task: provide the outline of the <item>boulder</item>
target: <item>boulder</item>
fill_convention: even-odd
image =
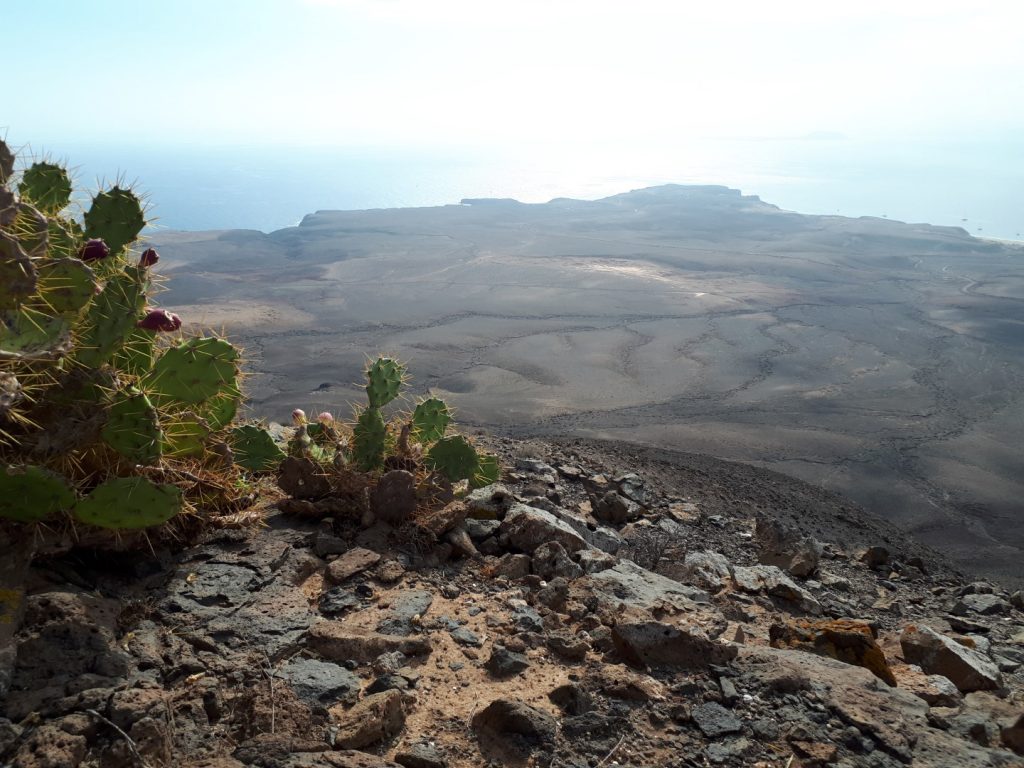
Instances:
[[[587,547],[586,542],[578,532],[549,512],[522,504],[516,503],[511,508],[502,523],[501,532],[513,546],[527,553],[532,553],[541,545],[552,541],[560,543],[567,552],[574,552]]]
[[[998,689],[1002,681],[998,668],[988,657],[949,638],[944,636],[925,626],[909,625],[902,634],[900,641],[906,662],[920,666],[925,673],[941,675],[947,678],[962,692]]]
[[[518,736],[530,746],[552,746],[557,734],[557,724],[552,716],[543,711],[517,700],[509,699],[497,699],[475,714],[472,719],[472,727],[479,737],[497,737]]]
[[[877,643],[875,630],[868,622],[849,619],[819,620],[792,620],[784,619],[783,623],[771,625],[769,632],[770,643],[773,648],[786,648],[814,653],[866,668],[890,686],[895,686],[897,682],[882,650]]]
[[[615,491],[608,491],[600,497],[594,507],[593,514],[596,519],[613,525],[621,525],[641,517],[643,512],[641,505]]]
[[[716,593],[730,584],[732,566],[724,555],[711,551],[695,551],[687,553],[682,564],[678,566],[669,568],[670,575],[685,583],[693,585],[712,593]]]
[[[999,596],[989,593],[983,593],[979,594],[971,593],[960,598],[951,611],[956,616],[967,616],[971,614],[992,615],[1003,615],[1009,613],[1011,609],[1011,605]]]
[[[765,565],[774,565],[795,576],[802,577],[810,576],[817,570],[823,551],[823,545],[812,537],[805,536],[795,529],[778,520],[761,515],[757,519],[755,535],[759,550],[758,561]]]
[[[762,565],[749,567],[733,567],[733,580],[736,587],[742,591],[754,594],[763,593],[793,605],[803,612],[819,616],[822,612],[821,606],[812,594],[792,581],[782,570],[775,566]]]
[[[742,722],[728,710],[716,702],[707,702],[694,708],[691,715],[694,722],[705,736],[709,738],[717,738],[727,734],[739,732],[742,728]]]
[[[347,710],[339,706],[330,708],[329,712],[339,728],[334,738],[334,747],[344,749],[360,749],[379,742],[400,732],[404,726],[405,718],[401,692],[393,689],[370,695]]]
[[[325,574],[328,580],[335,584],[340,584],[354,575],[375,565],[380,561],[381,557],[378,553],[362,548],[357,547],[347,551],[329,564]]]
[[[590,575],[589,580],[594,587],[616,603],[649,611],[659,608],[669,607],[681,611],[694,611],[700,603],[708,605],[710,601],[706,592],[647,570],[630,561],[623,560],[612,567]]]
[[[635,618],[622,618],[612,629],[612,641],[616,650],[623,660],[634,666],[660,665],[695,668],[724,664],[736,656],[736,646],[714,642],[698,627],[680,627],[640,616]]]
[[[553,541],[540,545],[533,553],[531,564],[532,572],[546,580],[558,577],[566,578],[571,580],[583,575],[583,568],[569,558],[568,554],[560,543]]]

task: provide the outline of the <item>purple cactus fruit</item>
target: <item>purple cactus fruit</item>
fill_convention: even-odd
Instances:
[[[78,255],[82,261],[89,262],[101,260],[107,257],[110,253],[110,249],[102,239],[94,238],[87,241],[80,249]]]
[[[181,326],[182,322],[179,316],[166,310],[160,309],[148,309],[144,318],[137,323],[137,327],[147,330],[158,332],[169,332],[178,330]]]
[[[301,409],[297,408],[292,411],[292,421],[296,426],[300,426],[306,423],[306,413]]]
[[[325,411],[318,414],[318,422],[322,424],[328,424],[334,422],[334,416],[329,412]]]
[[[142,252],[139,263],[139,267],[144,268],[149,268],[156,264],[159,260],[159,255],[155,249],[150,248]]]

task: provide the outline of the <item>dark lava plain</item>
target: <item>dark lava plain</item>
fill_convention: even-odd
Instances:
[[[164,232],[152,237],[174,286],[161,302],[194,323],[227,331],[247,349],[253,415],[283,421],[294,407],[349,413],[350,404],[364,401],[358,383],[366,354],[395,354],[409,363],[412,395],[434,392],[458,406],[460,423],[516,436],[573,435],[628,441],[759,465],[842,493],[943,551],[968,570],[1019,582],[1024,578],[1024,247],[975,238],[959,228],[789,213],[725,187],[664,186],[590,202],[562,199],[543,204],[483,200],[436,208],[318,212],[281,231]]]

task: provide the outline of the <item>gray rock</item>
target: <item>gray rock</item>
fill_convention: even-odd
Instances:
[[[600,497],[594,507],[593,514],[596,519],[614,525],[621,525],[633,520],[639,519],[643,513],[643,509],[640,504],[614,491],[609,491]]]
[[[422,590],[416,590],[403,593],[397,598],[385,615],[384,619],[378,624],[377,631],[383,634],[408,636],[415,631],[414,619],[425,615],[433,601],[433,595],[430,591]]]
[[[776,519],[762,515],[757,518],[755,537],[759,547],[758,559],[761,564],[776,566],[795,576],[802,577],[810,576],[817,570],[823,550],[822,544],[813,538],[804,536],[798,531]]]
[[[593,550],[584,550],[579,553],[578,562],[581,568],[585,574],[593,574],[614,567],[618,560],[613,556],[603,551]]]
[[[531,568],[531,559],[529,555],[508,553],[499,558],[493,567],[493,575],[496,577],[510,579],[518,579],[529,575]]]
[[[642,479],[636,473],[628,473],[617,477],[613,480],[622,496],[642,506],[649,506],[654,497],[653,493]]]
[[[314,552],[320,557],[325,557],[329,555],[336,555],[345,552],[348,548],[348,544],[340,538],[326,531],[318,531],[314,538],[313,545]]]
[[[683,584],[647,570],[630,561],[621,561],[613,567],[588,576],[594,587],[614,600],[636,608],[651,610],[663,604],[667,604],[678,610],[684,611],[693,610],[698,603],[708,604],[710,600],[707,593],[691,586]]]
[[[732,567],[727,558],[720,553],[709,551],[695,551],[687,553],[682,564],[668,570],[669,574],[681,581],[711,592],[715,593],[729,585],[732,571]]]
[[[404,691],[410,689],[410,681],[403,676],[396,674],[383,674],[374,680],[366,689],[365,693],[369,695],[391,690]]]
[[[330,712],[337,724],[337,731],[334,738],[334,747],[344,749],[361,749],[381,741],[400,732],[404,726],[405,718],[401,693],[395,689],[369,695],[347,711],[339,707],[331,708]]]
[[[1009,600],[1012,605],[1019,610],[1024,611],[1024,592],[1018,590],[1011,594]]]
[[[524,654],[514,652],[501,645],[494,645],[489,658],[484,666],[491,674],[497,677],[506,677],[514,675],[526,669],[529,665],[529,660]]]
[[[883,546],[872,546],[863,551],[859,556],[859,559],[870,568],[875,569],[879,569],[889,564],[891,560],[891,555],[888,549]]]
[[[513,496],[505,486],[500,484],[494,484],[472,491],[465,499],[468,517],[485,520],[502,520],[514,502]]]
[[[548,511],[557,518],[571,527],[591,546],[610,554],[616,554],[625,544],[622,537],[615,529],[605,526],[594,527],[577,515],[565,509],[552,504]]]
[[[317,660],[296,657],[280,668],[278,675],[285,680],[299,698],[314,707],[324,707],[336,704],[354,704],[358,697],[362,684],[361,680],[349,670],[337,664]]]
[[[989,658],[946,637],[925,626],[908,626],[901,636],[901,645],[906,662],[919,665],[926,674],[942,675],[947,678],[962,692],[998,689],[1002,681],[999,670]]]
[[[750,567],[733,567],[733,579],[736,587],[742,591],[753,594],[762,593],[791,604],[806,613],[817,615],[822,614],[822,607],[810,592],[796,584],[779,567],[762,565]]]
[[[482,640],[472,631],[465,627],[460,627],[450,631],[449,634],[458,644],[471,647],[481,647],[483,644]]]
[[[511,611],[514,625],[518,631],[539,632],[543,631],[543,622],[539,614],[523,600],[514,599],[509,601],[509,607]]]
[[[556,542],[548,542],[541,545],[534,551],[531,563],[531,569],[533,573],[546,580],[558,577],[573,579],[583,575],[583,570],[580,565],[572,561],[560,543]]]
[[[1010,604],[995,594],[967,594],[960,598],[951,611],[954,615],[965,616],[972,613],[984,615],[1002,615],[1010,612],[1011,608]]]
[[[693,709],[691,715],[693,720],[704,735],[710,738],[716,738],[727,734],[739,732],[742,728],[742,722],[728,710],[716,702],[707,702]]]
[[[334,584],[340,584],[355,575],[377,564],[381,558],[380,554],[364,548],[356,547],[347,551],[329,564],[325,574],[328,580]]]
[[[569,594],[568,582],[563,577],[556,577],[549,583],[537,591],[536,599],[540,604],[548,607],[555,611],[564,611]]]
[[[586,542],[575,530],[549,512],[517,503],[512,506],[502,523],[501,531],[512,545],[524,552],[531,553],[543,544],[552,541],[557,541],[570,553],[587,547]]]
[[[543,711],[530,706],[520,701],[508,699],[497,699],[475,714],[472,720],[472,726],[479,736],[485,734],[499,737],[506,736],[520,736],[529,746],[552,746],[557,734],[557,723],[550,715]]]
[[[342,587],[334,587],[321,594],[318,605],[321,614],[328,617],[332,617],[340,615],[360,604],[360,600],[353,592]]]
[[[411,745],[398,750],[395,755],[395,762],[406,768],[447,768],[448,762],[437,748],[433,745],[420,743]]]
[[[571,661],[581,661],[585,659],[590,646],[585,636],[581,636],[566,630],[562,630],[549,633],[546,638],[546,646],[559,656]]]
[[[625,661],[633,666],[662,665],[698,668],[714,664],[721,665],[735,657],[737,653],[736,647],[710,640],[705,633],[698,628],[679,627],[651,619],[639,617],[635,619],[627,618],[620,619],[613,628],[611,637],[616,650]]]
[[[322,621],[308,628],[307,646],[328,660],[369,663],[386,653],[400,652],[408,656],[428,655],[433,650],[430,641],[424,637],[408,637],[353,631],[345,627],[341,621]]]
[[[482,520],[469,517],[464,524],[466,532],[474,542],[480,542],[496,534],[500,526],[500,521],[496,519],[484,519]]]

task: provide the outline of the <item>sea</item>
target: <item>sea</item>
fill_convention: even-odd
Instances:
[[[33,148],[35,154],[69,160],[85,190],[117,180],[130,182],[147,195],[155,228],[177,230],[250,229],[268,232],[298,224],[304,215],[315,211],[453,205],[466,198],[496,197],[536,203],[560,197],[594,199],[657,184],[719,184],[737,188],[782,208],[802,213],[884,217],[904,221],[959,226],[980,237],[1024,240],[1024,137],[948,140],[879,141],[825,134],[786,139],[771,138],[689,139],[643,146],[581,143],[572,145],[402,147],[199,146],[72,144]]]

